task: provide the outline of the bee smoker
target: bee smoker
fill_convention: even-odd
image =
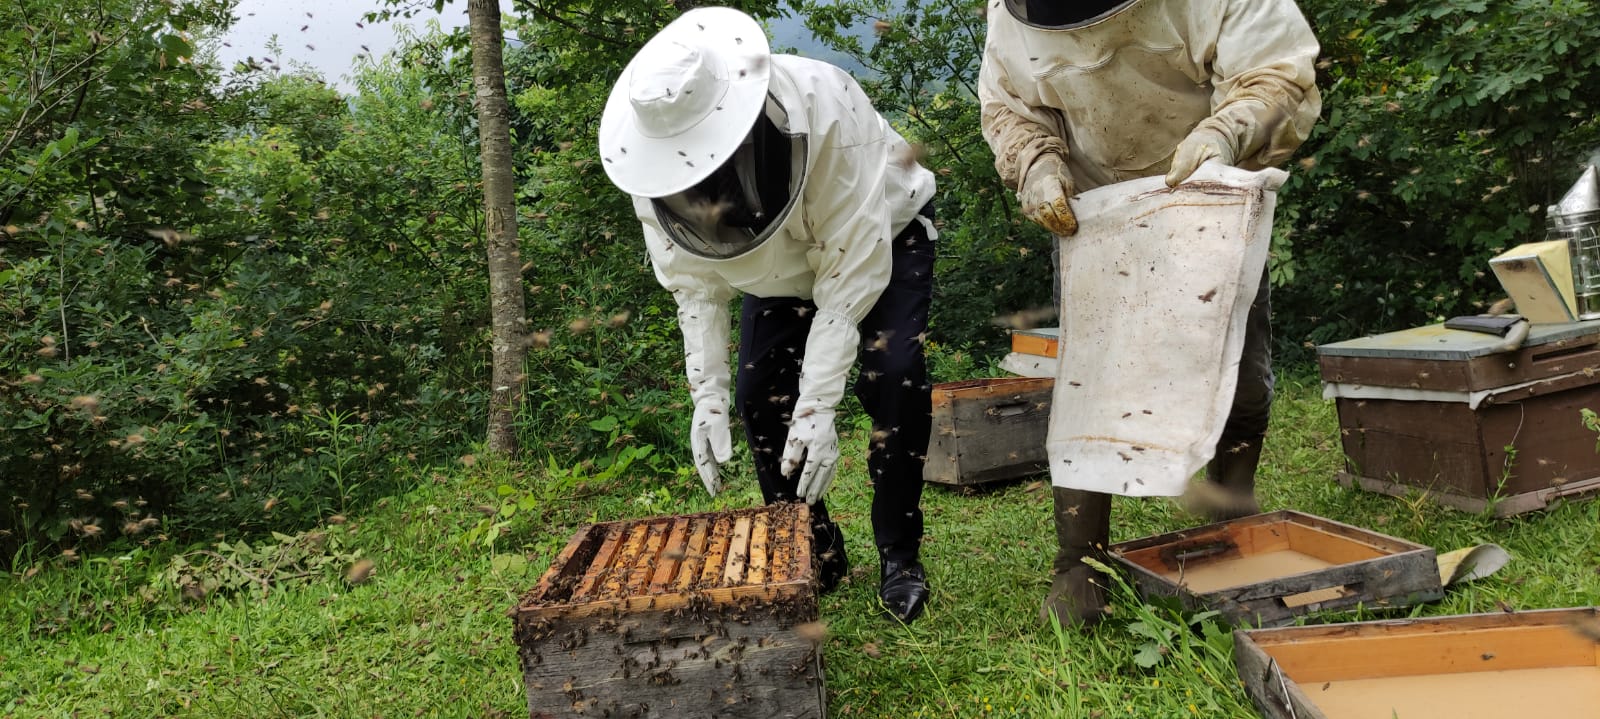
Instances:
[[[1547,210],[1547,239],[1566,241],[1570,255],[1578,320],[1600,319],[1600,187],[1595,166],[1589,165],[1577,181],[1557,204],[1549,206]]]

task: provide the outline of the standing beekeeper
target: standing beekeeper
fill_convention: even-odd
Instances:
[[[771,54],[764,32],[753,19],[731,8],[708,7],[687,11],[648,42],[626,67],[611,93],[601,122],[599,149],[608,178],[632,197],[658,281],[675,297],[694,409],[689,440],[706,491],[720,491],[719,465],[732,458],[729,416],[729,300],[743,292],[735,397],[766,503],[803,499],[813,508],[813,549],[822,591],[831,590],[849,570],[843,535],[822,501],[840,461],[835,416],[852,366],[861,359],[854,391],[873,421],[867,464],[873,488],[872,523],[880,561],[880,597],[890,614],[907,623],[921,615],[929,593],[919,551],[924,526],[920,503],[924,457],[929,439],[931,402],[922,346],[931,296],[935,233],[931,220],[935,176],[916,163],[907,144],[877,112],[856,82],[840,68],[804,58]]]
[[[1320,97],[1313,81],[1318,42],[1293,0],[992,0],[979,90],[984,134],[994,153],[1000,178],[1017,193],[1022,213],[1057,236],[1062,248],[1079,229],[1069,199],[1088,189],[1164,174],[1167,187],[1179,186],[1208,160],[1253,171],[1282,164],[1306,138],[1320,111]],[[1267,278],[1264,271],[1253,303],[1249,305],[1235,394],[1205,476],[1218,497],[1209,511],[1217,519],[1257,512],[1253,486],[1273,396]],[[1055,614],[1063,623],[1094,622],[1105,607],[1103,578],[1082,559],[1098,555],[1109,540],[1110,493],[1123,493],[1127,477],[1106,476],[1102,492],[1054,487],[1053,496],[1058,548],[1041,618]],[[1075,298],[1059,290],[1058,305],[1070,307]],[[1057,401],[1057,412],[1073,410]]]

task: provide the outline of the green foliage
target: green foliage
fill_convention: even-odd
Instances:
[[[520,515],[525,520],[531,515],[548,516],[552,508],[559,506],[561,500],[583,491],[600,491],[639,471],[634,464],[650,459],[655,449],[649,445],[630,445],[623,447],[593,466],[562,467],[552,460],[546,463],[544,478],[530,489],[519,489],[508,484],[497,485],[495,493],[499,501],[498,506],[485,506],[482,511],[486,516],[459,537],[464,546],[494,551],[497,543],[512,532],[516,520]],[[614,418],[607,417],[607,421],[596,421],[602,425],[615,425]]]
[[[0,43],[38,82],[0,82],[0,169],[0,195],[0,328],[0,554],[8,564],[21,547],[101,547],[121,536],[146,543],[179,533],[293,528],[393,489],[392,460],[453,451],[481,393],[484,301],[472,274],[476,217],[469,202],[472,150],[460,138],[394,115],[427,110],[429,90],[393,60],[368,74],[393,76],[396,90],[348,105],[337,93],[309,77],[248,73],[223,86],[213,68],[189,59],[188,34],[216,33],[227,23],[226,3],[163,4],[130,1],[9,4]]]
[[[1435,2],[1348,3],[1337,0],[1302,0],[1323,45],[1319,82],[1324,92],[1324,115],[1281,194],[1274,278],[1286,284],[1273,297],[1280,334],[1290,344],[1316,344],[1478,312],[1501,292],[1486,268],[1489,257],[1516,244],[1543,239],[1544,208],[1563,193],[1600,141],[1600,47],[1590,29],[1600,22],[1600,10],[1590,1],[1442,0]]]
[[[170,611],[184,611],[210,597],[257,593],[263,599],[273,591],[326,579],[355,566],[361,557],[361,551],[346,551],[347,538],[342,532],[310,531],[291,536],[276,532],[271,533],[271,541],[218,542],[211,548],[193,550],[171,557],[166,564],[151,580],[140,596],[150,605]]]

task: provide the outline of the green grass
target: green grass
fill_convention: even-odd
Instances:
[[[595,521],[757,504],[752,481],[734,482],[725,495],[710,501],[690,475],[588,482],[531,468],[468,462],[417,471],[418,487],[324,530],[338,566],[261,594],[259,586],[184,600],[162,572],[180,548],[164,545],[41,563],[33,575],[0,578],[0,717],[297,717],[526,716],[518,662],[505,612],[577,527]],[[924,494],[929,534],[924,554],[936,595],[924,619],[909,627],[898,626],[878,612],[862,458],[855,449],[829,498],[848,535],[854,575],[822,604],[830,715],[845,717],[1253,717],[1233,669],[1226,635],[1213,625],[1201,632],[1177,631],[1185,618],[1117,592],[1113,619],[1087,637],[1040,626],[1035,618],[1053,545],[1048,487],[1028,480],[969,496],[932,487]],[[1331,480],[1341,463],[1335,414],[1310,383],[1288,383],[1277,407],[1261,475],[1263,505],[1270,509],[1291,507],[1446,549],[1493,541],[1509,549],[1514,561],[1496,576],[1449,590],[1444,600],[1409,612],[1430,615],[1591,604],[1600,593],[1600,503],[1580,502],[1506,521],[1443,509],[1426,502],[1383,497],[1341,488]],[[1113,539],[1126,539],[1198,524],[1169,500],[1117,500]],[[499,506],[500,485],[532,489],[538,508],[512,516],[494,547],[465,547],[460,538],[485,518],[478,508]],[[344,581],[343,568],[358,555],[376,562],[371,579],[354,586]],[[1155,667],[1141,669],[1134,656],[1141,650],[1164,652]],[[1352,611],[1339,620],[1380,616]],[[846,444],[862,446],[859,429]]]

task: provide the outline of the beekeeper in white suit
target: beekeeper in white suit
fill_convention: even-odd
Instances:
[[[906,623],[918,617],[929,595],[919,551],[924,522],[919,503],[932,408],[922,346],[931,294],[935,233],[931,220],[935,181],[847,73],[823,62],[769,52],[767,39],[755,20],[730,8],[691,9],[642,47],[616,82],[601,121],[599,151],[613,184],[631,195],[658,280],[676,299],[694,411],[689,439],[702,481],[713,495],[721,488],[719,465],[731,458],[729,363],[730,300],[742,293],[737,381],[734,401],[753,452],[760,487],[767,503],[800,499],[812,505],[814,554],[823,591],[831,590],[849,569],[842,534],[822,500],[835,475],[840,454],[834,418],[851,369],[861,360],[854,391],[873,421],[867,466],[873,483],[872,523],[880,561],[880,596],[888,612]]]
[[[979,86],[983,132],[996,157],[1000,178],[1017,193],[1022,213],[1065,241],[1078,230],[1070,199],[1080,191],[1139,178],[1164,175],[1168,186],[1178,186],[1207,160],[1251,170],[1281,165],[1305,139],[1320,112],[1320,97],[1313,80],[1318,43],[1293,0],[990,0],[987,38]],[[1246,321],[1244,348],[1233,404],[1206,475],[1224,499],[1212,505],[1217,519],[1255,512],[1254,481],[1273,395],[1266,273]],[[1103,580],[1082,558],[1098,555],[1109,540],[1110,496],[1126,484],[1124,478],[1107,476],[1104,492],[1053,488],[1058,548],[1041,618],[1054,614],[1064,623],[1091,622],[1101,617],[1105,603]],[[1069,296],[1057,299],[1065,307],[1074,301]]]

